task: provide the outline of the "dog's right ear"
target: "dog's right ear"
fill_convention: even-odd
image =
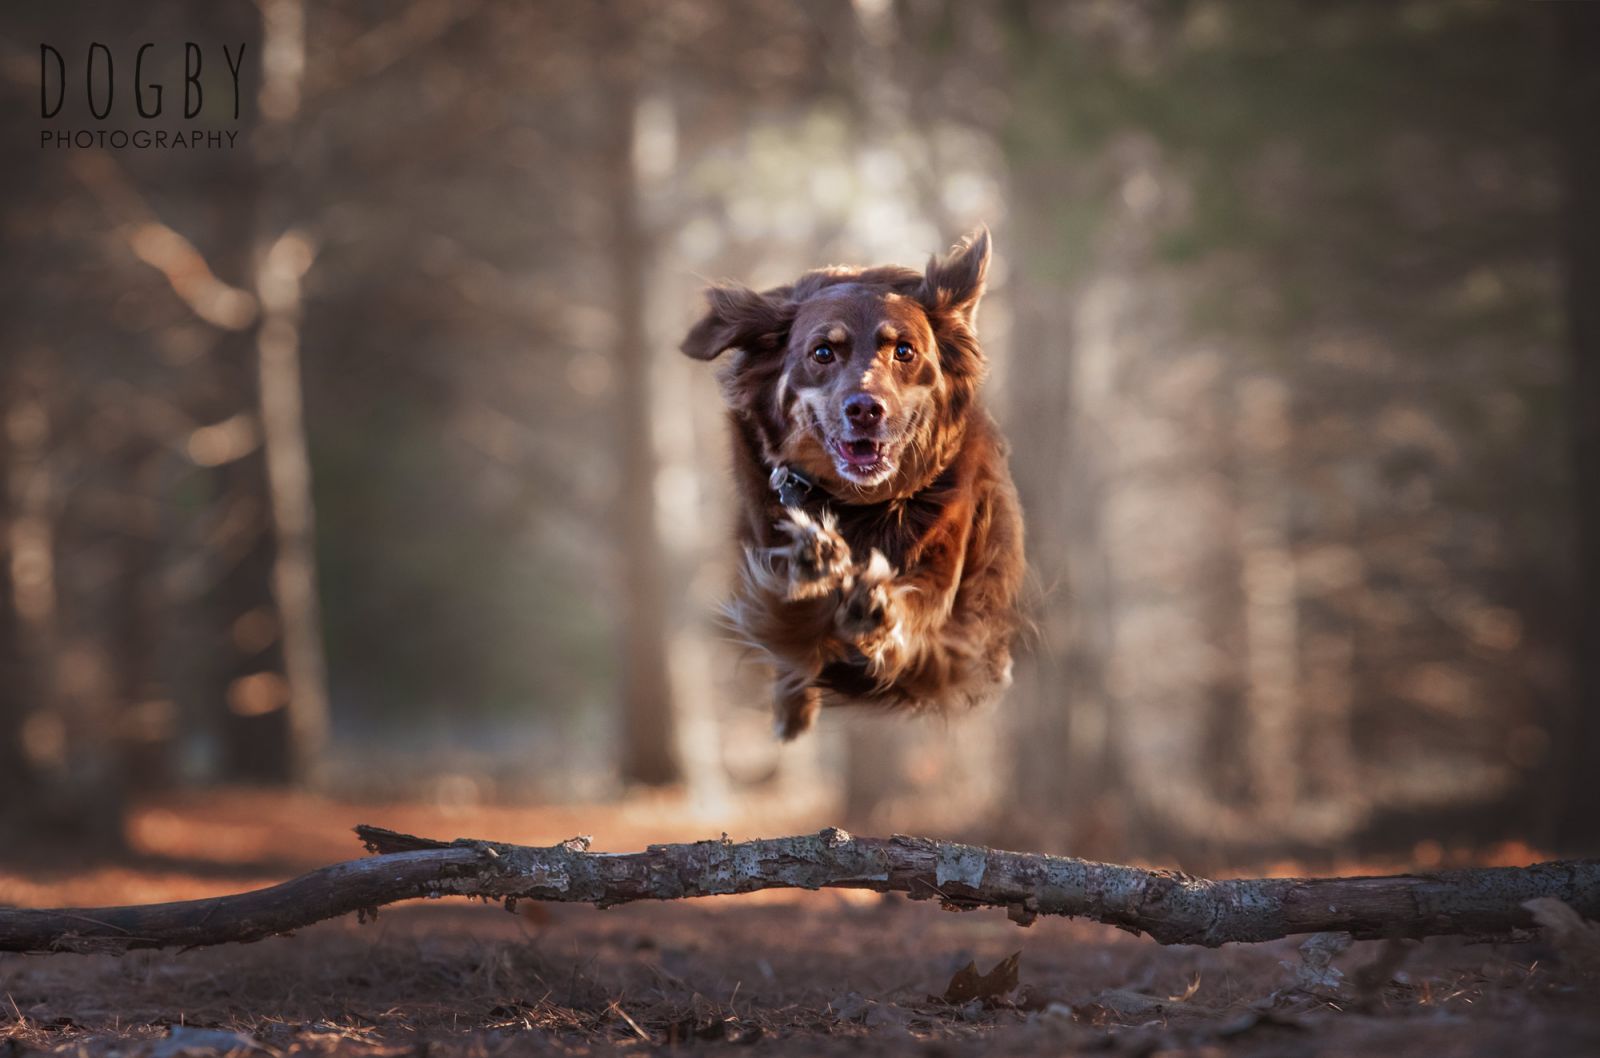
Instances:
[[[943,311],[956,317],[968,327],[972,325],[979,301],[984,294],[991,253],[991,238],[987,226],[981,226],[956,244],[947,255],[930,259],[921,292],[923,301],[929,309]]]
[[[706,289],[708,312],[690,330],[680,347],[685,354],[698,360],[711,360],[732,347],[751,353],[771,352],[782,348],[794,318],[795,306],[787,296],[790,288],[780,288],[760,293],[738,284],[717,284]]]

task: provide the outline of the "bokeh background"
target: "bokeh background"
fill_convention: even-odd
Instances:
[[[1456,856],[1592,848],[1600,826],[1587,785],[1600,762],[1595,507],[1596,333],[1597,175],[1592,131],[1596,48],[1554,4],[1456,0],[1369,2],[1183,0],[527,3],[426,0],[8,4],[0,18],[0,232],[0,815],[9,831],[106,850],[149,839],[148,806],[250,786],[317,804],[386,804],[583,819],[582,805],[639,805],[696,832],[833,823],[1198,866],[1385,854],[1428,865]],[[1034,625],[1010,695],[978,716],[908,721],[837,712],[794,747],[773,742],[763,673],[720,638],[711,617],[731,578],[726,442],[712,373],[675,353],[708,277],[770,285],[824,262],[920,262],[981,222],[994,229],[998,255],[980,323],[993,366],[987,398],[1007,430],[1029,521]],[[233,149],[152,150],[40,147],[41,129],[237,130]],[[113,52],[117,109],[96,122],[80,88],[91,40]],[[39,118],[39,43],[66,56],[68,96],[59,116]],[[133,55],[151,41],[144,81],[166,84],[166,113],[148,121],[132,111]],[[182,118],[184,40],[204,48],[202,115]],[[222,45],[246,44],[238,121]]]

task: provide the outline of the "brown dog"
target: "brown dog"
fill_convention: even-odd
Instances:
[[[728,622],[742,640],[766,654],[775,665],[778,732],[789,740],[812,726],[821,705],[854,702],[921,708],[979,704],[1010,684],[1010,641],[1019,623],[1017,601],[1024,568],[1022,519],[998,430],[976,398],[986,365],[973,325],[989,262],[989,232],[981,230],[921,272],[901,267],[831,268],[807,272],[792,284],[760,293],[732,283],[708,289],[709,313],[691,329],[681,349],[701,361],[737,350],[719,376],[730,415],[745,560],[737,596],[727,607]]]

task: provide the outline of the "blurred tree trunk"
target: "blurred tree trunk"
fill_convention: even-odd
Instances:
[[[29,764],[23,740],[23,726],[28,706],[25,662],[20,618],[17,611],[12,574],[13,563],[10,470],[12,464],[9,419],[12,406],[19,348],[26,339],[21,323],[27,296],[24,274],[13,271],[10,281],[0,286],[0,825],[6,823],[17,807],[16,796],[30,786]],[[30,182],[24,165],[0,165],[0,219],[9,220],[10,211],[18,209]],[[0,131],[7,135],[21,135],[21,121],[14,117],[0,123]],[[14,259],[7,253],[5,263],[15,268]]]
[[[1243,722],[1248,792],[1257,814],[1271,825],[1282,827],[1301,798],[1301,739],[1305,720],[1300,715],[1301,690],[1297,579],[1290,534],[1292,487],[1288,462],[1291,429],[1290,395],[1284,382],[1264,373],[1237,380],[1233,395],[1234,442],[1239,456],[1237,464],[1240,586],[1243,615],[1244,665]]]
[[[1044,587],[1036,649],[1018,670],[1017,782],[1027,800],[1073,804],[1072,848],[1193,854],[1201,841],[1246,839],[1239,814],[1220,803],[1214,755],[1199,752],[1220,726],[1235,723],[1238,674],[1229,638],[1238,620],[1234,510],[1226,481],[1218,472],[1231,443],[1218,407],[1225,372],[1221,354],[1183,340],[1187,288],[1157,267],[1156,237],[1187,197],[1181,179],[1152,138],[1129,133],[1107,141],[1097,155],[1075,161],[1038,147],[1029,133],[1053,113],[1053,94],[1045,90],[1031,115],[1019,104],[1012,160],[1013,202],[1035,204],[1015,217],[1022,264],[1013,283],[1014,345],[1022,358],[1010,372],[1015,471],[1028,518],[1030,559]],[[1062,266],[1058,235],[1068,223],[1087,234],[1071,268]]]
[[[1012,712],[1016,797],[1029,804],[1074,803],[1089,809],[1106,778],[1093,729],[1103,730],[1105,696],[1095,688],[1105,607],[1097,596],[1103,581],[1094,509],[1097,477],[1094,445],[1074,443],[1080,410],[1073,407],[1071,379],[1076,352],[1070,340],[1073,295],[1063,296],[1049,263],[1057,250],[1050,239],[1056,219],[1048,214],[1059,199],[1039,191],[1058,183],[1060,170],[1052,159],[1012,159],[1012,214],[1008,234],[1015,266],[1007,290],[1012,316],[1010,347],[1016,360],[1008,366],[1006,403],[1012,467],[1026,517],[1028,557],[1036,591],[1029,599],[1035,636],[1019,646],[1014,685],[1006,707]],[[1072,738],[1075,721],[1081,738]],[[1079,822],[1091,813],[1074,813]]]
[[[1555,732],[1555,744],[1564,748],[1557,837],[1564,847],[1600,850],[1600,815],[1581,791],[1600,763],[1600,315],[1600,125],[1600,4],[1560,4],[1557,27],[1561,57],[1560,126],[1566,152],[1566,289],[1570,351],[1577,551],[1575,674],[1575,710],[1568,730]]]
[[[167,616],[159,610],[160,550],[158,540],[159,465],[142,435],[127,437],[117,465],[119,484],[128,491],[113,536],[117,574],[111,593],[110,651],[116,676],[116,710],[122,743],[122,767],[129,788],[157,789],[170,783],[171,706],[157,677],[158,642]]]
[[[287,719],[291,776],[301,780],[313,779],[327,742],[329,722],[325,664],[317,583],[311,471],[304,419],[300,359],[301,278],[311,263],[312,249],[306,238],[290,230],[265,250],[259,267],[257,288],[263,314],[256,334],[263,437],[276,547],[272,586],[283,628],[281,634],[289,691]]]
[[[44,837],[76,840],[97,851],[119,848],[123,842],[124,792],[118,718],[108,712],[103,660],[80,625],[71,639],[63,633],[60,611],[59,568],[61,500],[55,462],[65,458],[76,438],[59,427],[61,416],[52,398],[61,382],[46,348],[23,350],[15,364],[5,413],[7,510],[10,610],[15,617],[24,700],[22,716],[23,749],[33,780],[24,825]]]
[[[58,454],[66,443],[55,431],[49,400],[50,373],[44,363],[48,351],[32,348],[16,355],[5,414],[7,467],[9,584],[24,677],[26,742],[31,743],[32,757],[57,780],[73,771],[74,727],[70,710],[59,686],[62,665],[57,582],[57,486],[51,460],[53,446]]]
[[[69,629],[62,620],[63,545],[72,527],[62,512],[69,499],[81,498],[95,469],[91,464],[93,424],[81,401],[86,389],[72,373],[83,362],[68,354],[88,336],[105,341],[76,300],[83,289],[104,290],[103,283],[79,284],[62,196],[71,190],[50,167],[14,160],[0,167],[0,211],[6,232],[0,252],[9,268],[0,293],[0,817],[31,840],[76,842],[90,854],[113,850],[124,844],[121,740],[107,706],[95,607],[79,607]],[[21,124],[0,117],[0,134],[22,136]],[[19,122],[28,120],[19,107],[13,114]]]
[[[281,623],[281,639],[288,685],[287,731],[291,776],[303,782],[314,778],[328,739],[329,707],[316,566],[314,510],[300,362],[302,279],[315,257],[311,240],[295,230],[297,177],[290,161],[306,78],[306,0],[270,0],[262,4],[262,72],[257,150],[263,198],[255,249],[255,290],[261,310],[255,337],[262,434],[276,547],[271,584]]]
[[[16,607],[11,569],[13,562],[9,493],[10,446],[6,418],[10,408],[8,365],[0,368],[0,824],[15,813],[19,797],[31,784],[30,768],[23,740],[23,725],[27,714],[26,673],[21,636],[21,626]]]
[[[310,241],[292,229],[297,207],[291,152],[305,76],[305,5],[303,0],[269,0],[260,5],[258,120],[234,197],[250,203],[229,226],[229,244],[240,247],[239,285],[254,292],[260,311],[253,331],[229,340],[231,391],[260,425],[261,447],[228,467],[232,505],[249,524],[250,542],[222,597],[228,629],[228,773],[269,783],[313,780],[326,741],[328,724],[326,678],[315,566],[314,518],[300,372],[301,280],[314,255]]]
[[[695,581],[710,557],[721,553],[725,515],[700,469],[716,460],[719,449],[705,444],[699,430],[703,413],[693,395],[703,380],[702,364],[666,354],[656,358],[650,394],[656,430],[654,452],[659,462],[657,477],[677,483],[677,488],[659,493],[658,530],[666,557],[668,591],[666,607],[667,648],[679,759],[690,809],[704,819],[724,818],[730,808],[728,775],[723,759],[723,716],[727,702],[719,671],[718,633],[704,618],[716,604]],[[635,170],[643,226],[662,241],[681,226],[685,190],[674,178],[680,173],[678,97],[681,93],[679,66],[661,62],[668,72],[642,99],[637,111]],[[655,332],[650,347],[670,350],[673,338]],[[651,301],[662,302],[668,283],[651,288]],[[671,318],[671,309],[650,311],[651,319]]]
[[[1006,35],[1013,45],[1006,51],[1014,108],[1004,144],[1010,188],[1006,239],[1014,262],[1005,289],[1012,315],[1005,405],[1012,466],[1026,516],[1031,585],[1028,601],[1035,634],[1019,646],[1015,686],[1008,699],[1017,797],[1026,804],[1071,803],[1076,809],[1063,819],[1068,832],[1050,836],[1081,852],[1106,851],[1123,822],[1112,817],[1117,770],[1106,662],[1111,656],[1116,603],[1101,526],[1108,460],[1104,414],[1109,382],[1105,372],[1090,372],[1084,343],[1098,333],[1082,315],[1091,274],[1065,264],[1059,234],[1067,228],[1094,230],[1104,189],[1097,162],[1070,154],[1054,132],[1060,100],[1053,78],[1042,72],[1057,61],[1035,21],[1042,13],[1019,5]],[[1088,253],[1088,247],[1075,247],[1073,261]]]
[[[290,692],[283,645],[284,618],[272,589],[277,554],[266,454],[261,441],[261,397],[256,336],[256,327],[222,334],[213,358],[216,368],[208,420],[217,423],[237,417],[248,423],[258,442],[221,465],[217,471],[216,530],[212,537],[216,580],[210,596],[218,632],[217,666],[221,778],[273,784],[289,782],[293,769],[289,727]],[[214,268],[236,288],[253,292],[268,173],[263,172],[258,144],[246,141],[219,170],[214,217]],[[263,28],[267,18],[265,6],[260,17]]]
[[[287,693],[281,638],[281,618],[271,592],[274,546],[263,456],[258,450],[223,468],[219,474],[215,541],[221,546],[212,557],[218,568],[218,578],[210,596],[216,611],[219,634],[217,707],[221,709],[222,777],[269,783],[287,782],[291,774],[287,730]],[[224,341],[225,349],[247,349],[247,336],[229,336]],[[272,629],[270,636],[251,635],[254,628]],[[242,394],[234,390],[234,396],[254,395],[253,385]],[[244,364],[229,364],[229,374]]]
[[[616,507],[623,594],[621,611],[622,685],[621,777],[632,784],[665,785],[682,779],[675,708],[667,654],[666,554],[659,526],[656,494],[660,466],[655,447],[652,358],[646,329],[647,277],[653,257],[652,241],[642,219],[635,153],[636,121],[640,101],[637,30],[625,5],[606,4],[597,59],[601,66],[603,109],[599,131],[602,192],[609,225],[604,251],[610,272],[615,333],[612,354],[617,384],[616,421],[618,471]]]

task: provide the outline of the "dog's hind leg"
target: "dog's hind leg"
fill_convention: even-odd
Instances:
[[[795,561],[794,552],[775,556],[771,550],[747,549],[741,589],[724,609],[724,624],[738,640],[762,653],[775,667],[774,701],[777,736],[790,741],[813,726],[821,706],[821,693],[814,685],[825,664],[842,656],[843,647],[834,636],[834,616],[839,602],[832,582],[837,576],[838,555],[825,553],[817,556],[809,549],[817,542],[807,533],[797,542],[805,545],[806,564]],[[825,592],[814,591],[818,580],[827,586]],[[795,584],[803,585],[803,590],[794,592]]]

